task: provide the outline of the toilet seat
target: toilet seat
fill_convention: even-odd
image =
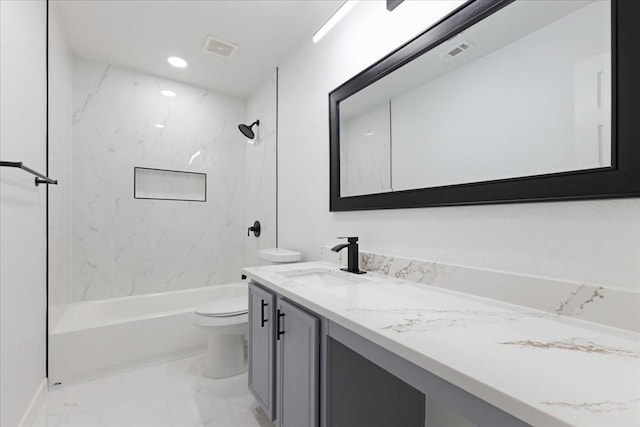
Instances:
[[[209,317],[229,317],[242,315],[248,313],[248,297],[234,297],[232,298],[224,298],[212,301],[199,307],[195,311],[197,315]]]
[[[216,334],[243,334],[247,332],[248,324],[248,313],[236,315],[220,316],[207,316],[194,313],[193,316],[193,323],[197,326],[206,328],[210,332]]]

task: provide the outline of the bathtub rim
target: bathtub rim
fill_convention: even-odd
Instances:
[[[91,324],[90,326],[80,325],[61,327],[60,325],[68,311],[81,306],[85,308],[88,306],[98,306],[124,300],[128,301],[147,298],[160,297],[165,297],[179,293],[197,293],[206,290],[235,287],[246,287],[248,293],[248,281],[239,281],[241,282],[226,283],[218,285],[204,286],[200,287],[144,294],[120,297],[107,298],[103,299],[77,302],[66,304],[63,309],[56,324],[50,330],[48,335],[54,335],[94,329],[147,319],[151,319],[180,314],[194,312],[199,303],[187,308],[178,308],[174,309],[142,314],[135,316],[129,316],[110,320],[108,319],[97,324]]]

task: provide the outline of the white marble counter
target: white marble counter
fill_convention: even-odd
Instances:
[[[561,425],[592,426],[640,426],[640,334],[564,317],[536,310],[375,274],[356,277],[363,282],[339,286],[305,285],[298,278],[279,275],[288,272],[318,268],[334,270],[348,278],[355,276],[339,271],[337,264],[314,262],[287,265],[244,268],[247,275],[270,289],[384,347],[413,363],[532,425],[550,426]]]

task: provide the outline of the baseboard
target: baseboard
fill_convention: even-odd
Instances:
[[[21,420],[18,425],[18,427],[31,427],[35,421],[39,411],[46,397],[48,389],[48,382],[47,378],[44,378],[41,383],[33,397],[30,403]]]

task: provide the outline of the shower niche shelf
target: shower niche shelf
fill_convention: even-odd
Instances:
[[[203,173],[173,170],[148,168],[144,167],[134,167],[134,199],[141,199],[206,202],[207,175]]]

